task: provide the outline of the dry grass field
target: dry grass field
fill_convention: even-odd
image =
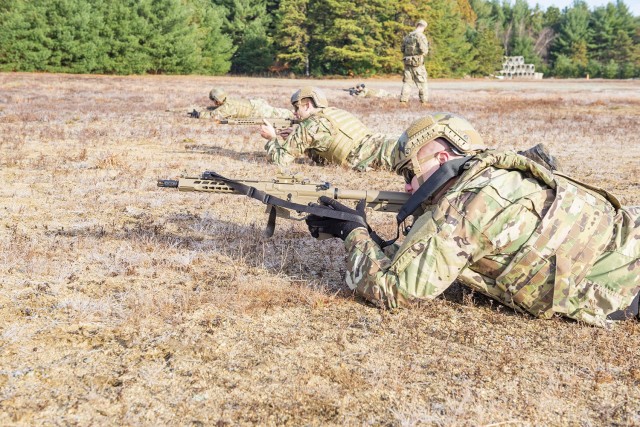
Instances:
[[[287,107],[291,92],[309,82],[325,89],[333,105],[350,110],[375,130],[396,135],[427,111],[452,111],[467,117],[494,147],[522,149],[544,141],[563,162],[565,170],[589,183],[609,189],[628,205],[640,205],[640,81],[432,81],[429,108],[419,106],[416,91],[408,108],[393,100],[375,101],[352,99],[342,90],[360,81],[145,76],[125,77],[0,73],[0,425],[211,425],[560,426],[640,425],[640,324],[628,320],[607,331],[560,319],[544,321],[521,315],[455,285],[446,295],[416,308],[395,312],[381,311],[351,295],[343,281],[345,262],[341,241],[314,241],[301,222],[279,220],[274,237],[262,237],[267,218],[262,204],[244,197],[181,192],[156,188],[156,179],[214,170],[228,177],[271,179],[278,169],[267,162],[256,127],[225,127],[164,110],[206,104],[209,90],[216,85],[239,97],[260,96],[276,106]],[[302,161],[291,166],[292,172],[342,188],[402,189],[402,179],[387,172],[358,173],[337,167],[317,167]],[[372,226],[386,236],[394,235],[394,215],[371,213]],[[369,85],[400,93],[399,79],[366,81]]]

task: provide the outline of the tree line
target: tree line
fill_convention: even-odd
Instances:
[[[621,78],[640,77],[640,18],[633,16],[622,0],[591,9],[581,0],[564,9],[532,7],[523,0],[307,0],[3,0],[0,5],[0,71],[31,71],[114,74],[240,74],[291,73],[316,76],[335,75],[367,76],[401,72],[402,66],[400,47],[403,35],[412,30],[416,20],[426,19],[429,24],[426,33],[431,47],[425,67],[432,78],[492,75],[501,69],[503,56],[522,56],[539,71],[551,76]]]

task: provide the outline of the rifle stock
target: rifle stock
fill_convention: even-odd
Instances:
[[[232,180],[221,176],[214,172],[205,172],[199,177],[182,177],[177,180],[157,180],[157,186],[163,188],[176,188],[180,191],[211,192],[211,193],[245,195],[256,199],[266,204],[270,216],[267,234],[271,235],[275,226],[275,216],[290,219],[304,219],[292,216],[293,212],[301,213],[305,212],[317,215],[338,218],[333,210],[329,208],[309,205],[318,202],[319,197],[325,196],[342,201],[352,201],[356,202],[364,199],[367,207],[376,211],[398,213],[411,194],[402,192],[369,190],[354,190],[334,188],[327,182],[319,182],[313,183],[306,179],[300,179],[292,175],[280,175],[271,181],[248,180]]]
[[[258,117],[254,118],[248,118],[228,119],[218,120],[217,123],[219,124],[236,125],[244,126],[255,125],[262,125],[265,120],[273,125],[275,129],[284,129],[292,127],[300,123],[300,120],[296,119],[278,118],[267,118]]]

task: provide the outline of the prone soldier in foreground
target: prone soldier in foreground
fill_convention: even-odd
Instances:
[[[215,88],[209,92],[209,97],[213,104],[212,106],[194,110],[188,114],[192,117],[197,118],[212,118],[218,120],[260,117],[271,118],[294,119],[293,111],[287,109],[274,107],[270,105],[263,99],[256,99],[246,100],[229,98],[223,90]]]
[[[286,139],[278,136],[273,126],[267,123],[261,127],[260,135],[268,141],[265,146],[269,158],[275,163],[281,166],[289,165],[295,158],[305,154],[320,164],[330,163],[348,166],[356,170],[363,171],[373,169],[391,169],[391,152],[398,138],[373,132],[349,112],[329,106],[327,99],[320,89],[308,86],[295,92],[290,99],[300,123]]]
[[[391,308],[407,306],[418,300],[435,298],[456,281],[522,312],[546,319],[559,315],[603,327],[614,320],[638,315],[638,299],[640,288],[640,207],[622,207],[614,196],[605,191],[552,172],[534,161],[510,151],[477,150],[482,144],[482,138],[465,119],[448,113],[436,113],[417,121],[401,136],[393,153],[393,169],[405,178],[406,188],[412,195],[397,216],[398,227],[412,214],[414,221],[401,245],[382,242],[361,222],[308,215],[306,222],[313,237],[329,234],[343,239],[348,255],[346,279],[348,286],[358,294],[378,305]],[[337,211],[355,213],[366,219],[363,209],[351,209],[331,199],[321,198],[321,204]]]

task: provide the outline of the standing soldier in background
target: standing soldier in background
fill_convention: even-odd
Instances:
[[[255,118],[259,117],[266,118],[284,118],[289,119],[293,118],[293,112],[287,109],[274,107],[270,105],[263,99],[256,99],[246,100],[229,98],[222,89],[214,88],[209,92],[209,97],[214,105],[198,110],[194,109],[190,114],[194,118],[212,118],[218,120],[242,118]]]
[[[400,102],[405,103],[408,101],[412,81],[418,87],[420,102],[425,105],[428,101],[427,82],[427,73],[424,64],[424,57],[428,52],[428,42],[424,33],[427,26],[427,22],[421,19],[417,24],[416,29],[403,38],[402,48],[404,68],[403,80],[403,84],[400,98]]]
[[[286,139],[278,136],[272,125],[265,123],[261,128],[260,135],[269,141],[264,146],[271,161],[281,166],[289,165],[295,158],[305,154],[320,165],[330,163],[348,166],[356,170],[363,171],[373,169],[391,169],[391,153],[398,138],[373,132],[357,118],[347,111],[328,106],[328,101],[320,89],[308,86],[294,93],[290,99],[301,122]]]

